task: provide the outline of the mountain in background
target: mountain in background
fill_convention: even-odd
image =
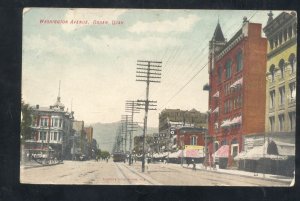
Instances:
[[[116,138],[118,127],[120,126],[120,122],[114,122],[110,123],[95,123],[90,125],[93,127],[93,138],[96,139],[99,146],[99,149],[104,150],[111,152]],[[149,134],[158,133],[158,128],[148,127],[147,129],[147,133]],[[143,134],[143,130],[141,126],[140,128],[139,126],[138,131],[134,132],[132,140],[133,140],[134,136],[138,136]],[[128,139],[129,141],[129,137],[128,135]]]

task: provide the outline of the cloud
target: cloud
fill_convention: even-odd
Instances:
[[[62,29],[67,32],[71,32],[80,28],[91,25],[92,21],[95,20],[108,20],[106,21],[116,20],[124,13],[127,11],[124,9],[69,9],[66,13],[64,19],[69,21],[73,20],[88,21],[91,23],[87,24],[62,24]]]
[[[129,32],[137,33],[152,32],[166,33],[173,32],[186,32],[190,30],[200,19],[198,16],[189,14],[185,17],[180,17],[175,20],[168,20],[149,22],[142,22],[140,21],[135,24],[128,29]]]
[[[98,38],[92,37],[88,35],[83,40],[83,42],[87,44],[94,52],[108,52],[125,51],[138,52],[148,50],[152,50],[156,49],[156,50],[165,48],[169,46],[176,46],[180,45],[180,42],[174,38],[152,37],[146,37],[138,39],[122,38],[116,37],[112,37],[105,35],[102,36]]]

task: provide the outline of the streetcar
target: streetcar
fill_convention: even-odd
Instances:
[[[116,152],[114,153],[113,154],[113,162],[125,162],[126,160],[126,154],[122,152]]]

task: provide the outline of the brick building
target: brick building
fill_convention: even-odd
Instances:
[[[176,145],[176,148],[175,146],[172,148],[181,149],[185,149],[183,148],[187,145],[204,146],[205,146],[205,142],[204,140],[206,129],[198,128],[184,127],[175,130],[175,135],[173,139],[173,145]]]
[[[220,25],[218,21],[213,37],[209,44],[209,110],[210,114],[208,120],[209,125],[208,130],[212,140],[209,141],[209,153],[212,154],[223,145],[228,145],[229,166],[234,156],[243,149],[242,144],[242,136],[253,133],[265,132],[265,108],[266,94],[266,84],[265,69],[266,63],[267,41],[262,35],[262,24],[250,23],[245,17],[242,26],[228,42],[225,38]]]
[[[25,140],[25,149],[26,153],[30,154],[49,152],[53,153],[56,157],[63,159],[67,159],[70,154],[71,150],[70,138],[72,135],[72,130],[73,112],[69,112],[64,110],[65,106],[61,102],[59,94],[57,100],[54,104],[49,107],[41,107],[38,105],[30,108],[32,119],[31,131],[32,131],[31,139]]]

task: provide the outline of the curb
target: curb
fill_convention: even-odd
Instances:
[[[56,163],[58,164],[53,164],[43,165],[29,166],[22,166],[24,167],[20,166],[20,169],[29,169],[34,168],[45,167],[57,165],[62,164],[64,163]]]
[[[281,182],[284,183],[289,184],[292,182],[290,181],[286,181],[275,179],[269,178],[253,177],[255,176],[246,175],[236,174],[228,172],[221,172],[209,170],[203,169],[197,169],[196,167],[196,171],[197,170],[203,171],[216,173],[221,174],[226,174],[235,175],[248,178],[255,178],[271,181]],[[182,166],[184,168],[189,169],[193,169],[191,168],[190,168]],[[292,181],[292,178],[291,179]]]

